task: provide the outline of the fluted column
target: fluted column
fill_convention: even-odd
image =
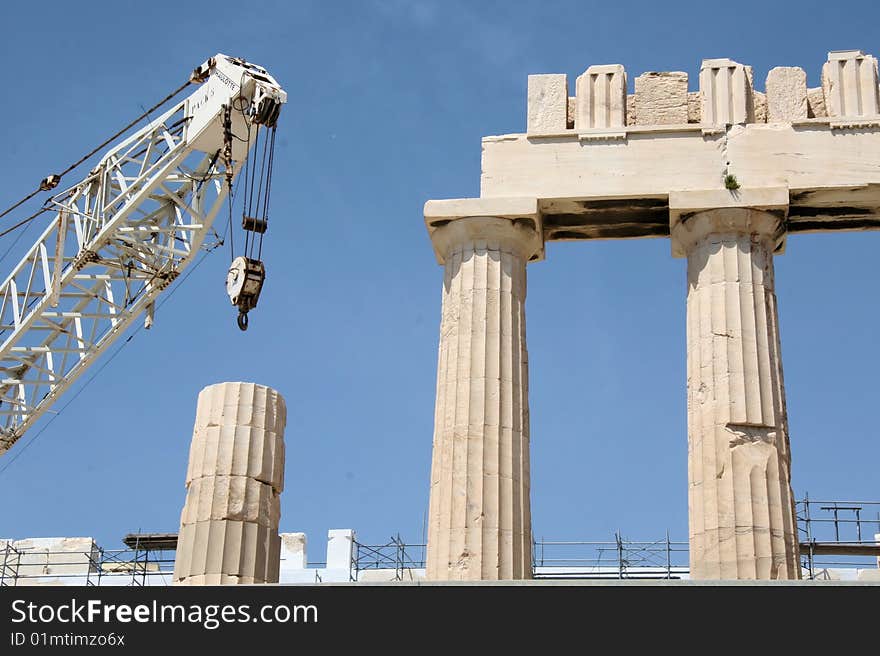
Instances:
[[[531,578],[531,531],[529,485],[528,363],[525,334],[526,264],[542,247],[540,230],[532,220],[486,217],[464,217],[448,222],[431,234],[438,255],[445,264],[430,497],[427,557],[427,578],[435,580],[486,580]]]
[[[790,482],[790,454],[774,280],[773,251],[783,229],[781,214],[745,208],[731,208],[697,212],[673,227],[672,238],[688,259],[687,332],[687,367],[690,567],[693,579],[795,579],[800,577],[794,505]]]
[[[278,583],[280,560],[280,538],[278,534],[280,499],[284,477],[284,431],[286,420],[286,406],[280,394],[273,389],[260,385],[236,382],[211,385],[200,392],[186,478],[187,494],[182,514],[176,555],[174,578],[176,584],[198,585]]]

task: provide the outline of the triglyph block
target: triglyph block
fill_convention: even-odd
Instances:
[[[701,111],[701,122],[706,125],[719,126],[752,122],[754,118],[753,114],[752,87],[749,68],[730,59],[709,59],[702,62],[700,73]]]
[[[576,81],[577,110],[575,124],[577,131],[599,130],[626,126],[626,101],[627,89],[626,74],[623,66],[618,64],[590,66]]]
[[[874,117],[880,114],[880,91],[878,91],[878,66],[877,59],[858,50],[832,51],[822,69],[822,85],[828,117]]]

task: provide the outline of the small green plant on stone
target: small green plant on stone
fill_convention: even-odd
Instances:
[[[727,189],[732,191],[740,188],[740,185],[737,180],[735,175],[731,174],[726,174],[724,177],[724,184]]]

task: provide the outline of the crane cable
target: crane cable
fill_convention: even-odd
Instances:
[[[242,210],[242,227],[245,231],[244,256],[249,259],[261,259],[263,237],[268,227],[268,212],[273,168],[277,122],[265,123],[267,130],[271,129],[271,136],[263,136],[261,163],[259,167],[259,181],[257,181],[257,158],[259,154],[261,128],[265,125],[248,116],[244,107],[236,107],[234,102],[225,110],[230,113],[233,108],[242,115],[247,131],[247,139],[241,139],[232,133],[230,120],[226,141],[230,150],[233,137],[245,142],[243,205]],[[255,123],[252,143],[251,122]],[[230,228],[232,221],[232,213],[230,205]],[[251,237],[251,232],[259,234],[259,240],[255,235]],[[253,258],[255,247],[257,251],[257,258]],[[235,258],[234,246],[231,258]],[[247,153],[252,153],[252,157],[248,157]]]
[[[89,377],[70,397],[64,405],[50,417],[30,439],[21,446],[15,454],[8,459],[0,469],[1,476],[49,427],[91,384],[95,379],[145,327],[142,322]],[[186,281],[201,265],[214,248],[207,248],[201,256],[180,278],[177,282],[156,304],[156,312],[163,307]],[[223,235],[220,239],[218,246],[222,245],[226,238],[227,234],[225,230]],[[239,179],[236,183],[236,190],[240,181]]]
[[[72,171],[120,136],[146,118],[149,118],[150,114],[165,104],[191,84],[193,80],[188,80],[156,104],[149,108],[123,128],[59,173],[48,175],[40,184],[38,188],[2,212],[0,218],[5,216],[43,191],[48,191],[56,187],[63,176]],[[0,237],[32,220],[48,208],[44,207],[35,214],[1,233]]]
[[[245,182],[243,208],[243,227],[246,231],[244,253],[247,258],[260,260],[261,256],[264,235],[268,227],[268,215],[274,158],[276,126],[271,126],[271,135],[265,135],[263,139],[261,160],[259,168],[259,178],[257,182],[257,170],[256,161],[253,167],[249,167],[247,159],[245,165]],[[257,125],[253,148],[253,156],[255,161],[260,149],[260,125]],[[248,139],[248,148],[250,148],[250,133]],[[254,249],[258,252],[254,258]],[[252,238],[250,232],[256,233]]]
[[[67,401],[57,412],[53,413],[49,420],[41,426],[40,430],[21,447],[0,469],[0,476],[31,446],[54,421],[60,415],[77,399],[94,380],[119,354],[131,340],[145,328],[142,322],[91,375],[70,397]],[[157,304],[157,311],[167,302],[186,280],[205,260],[210,253],[206,251],[194,265],[187,270],[180,280]]]
[[[29,223],[35,219],[43,213],[51,209],[45,205],[36,212],[27,218],[4,230],[0,234],[0,238],[8,234]],[[0,258],[1,261],[5,257],[5,253],[2,259]],[[31,197],[34,195],[32,193]]]
[[[223,107],[224,142],[223,147],[227,184],[230,194],[228,206],[228,227],[230,231],[230,267],[227,277],[227,291],[233,304],[239,308],[238,327],[244,332],[248,326],[248,312],[256,306],[265,278],[265,268],[261,260],[264,235],[268,227],[268,212],[272,178],[277,120],[279,104],[274,100],[264,98],[257,107],[246,113],[246,105],[238,106],[234,100]],[[244,246],[242,255],[237,256],[233,239],[233,202],[231,180],[234,175],[232,153],[233,139],[244,142],[244,151],[242,176],[244,180],[241,227],[244,231]],[[232,132],[232,111],[240,112],[247,134],[246,140]],[[262,133],[262,154],[260,155],[261,129],[264,125],[271,135]]]

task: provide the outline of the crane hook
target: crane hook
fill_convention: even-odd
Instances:
[[[227,274],[226,287],[231,303],[237,307],[239,311],[237,322],[238,326],[242,331],[246,331],[248,326],[248,318],[247,313],[256,306],[265,278],[265,267],[261,261],[240,256],[234,259]]]

